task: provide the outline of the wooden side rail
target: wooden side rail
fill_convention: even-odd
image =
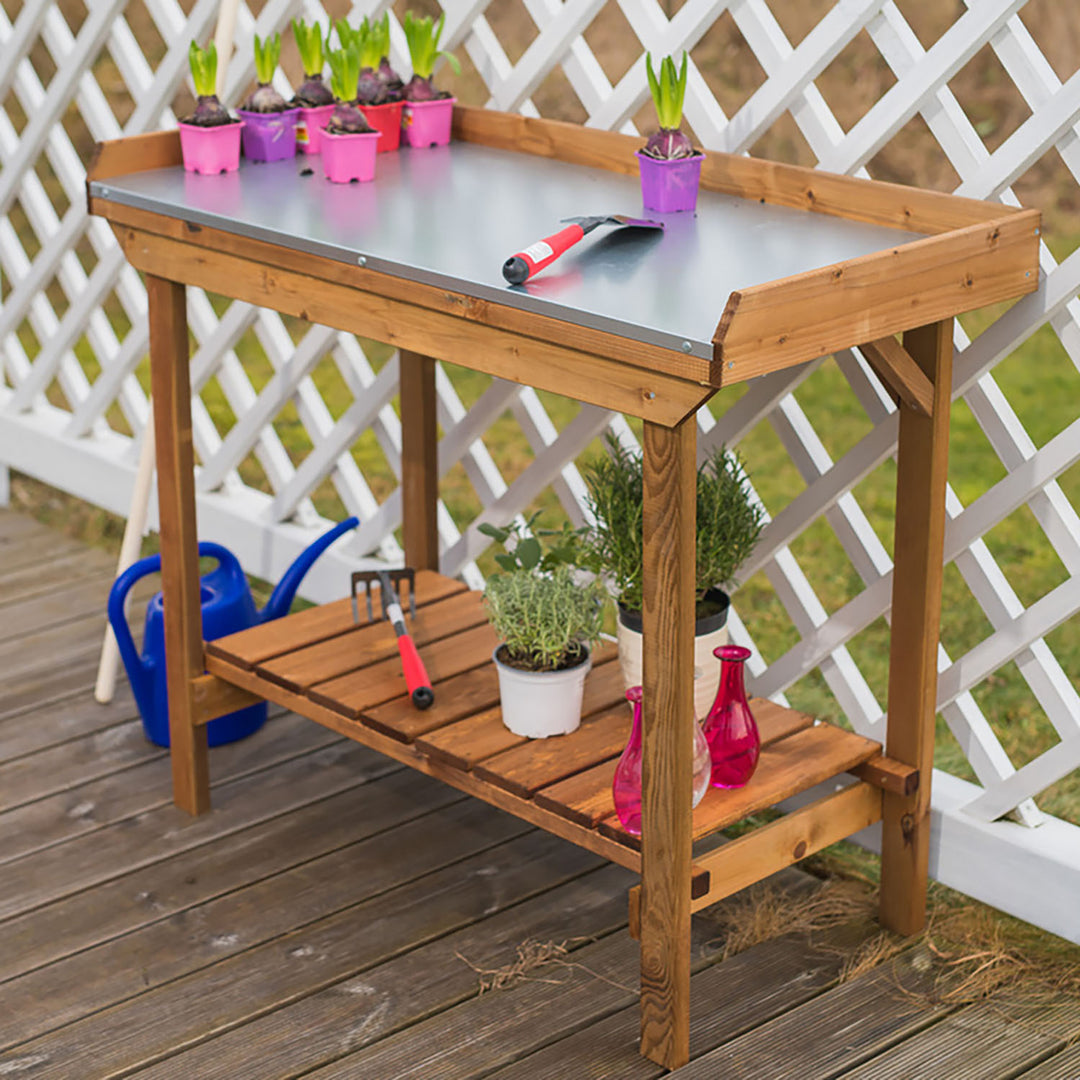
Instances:
[[[862,781],[812,803],[698,858],[694,865],[711,876],[708,892],[692,898],[691,911],[696,912],[745,888],[881,820],[883,796],[881,790],[868,783]],[[629,889],[629,923],[631,936],[637,938],[640,931],[640,884]]]

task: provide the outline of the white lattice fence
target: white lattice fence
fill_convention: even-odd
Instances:
[[[1080,199],[1080,72],[1062,82],[1024,24],[1026,0],[972,0],[928,47],[893,0],[838,0],[794,46],[778,20],[780,0],[690,0],[675,8],[648,0],[494,0],[447,3],[446,43],[473,66],[461,88],[494,107],[536,114],[558,93],[594,127],[630,129],[647,99],[643,54],[692,50],[686,118],[707,148],[746,153],[784,125],[822,168],[865,176],[918,125],[953,171],[958,193],[1016,204],[1012,186],[1053,158],[1062,200]],[[104,223],[84,214],[82,157],[90,141],[169,126],[186,78],[186,42],[211,35],[218,0],[102,0],[12,3],[0,17],[0,263],[4,279],[0,317],[0,461],[113,511],[125,512],[148,408],[139,370],[146,347],[145,295]],[[1080,388],[1080,251],[1058,263],[1044,243],[1039,291],[1000,314],[971,341],[957,325],[956,390],[986,438],[986,455],[1001,478],[967,504],[950,488],[946,553],[984,617],[985,633],[958,656],[940,650],[939,707],[977,782],[937,771],[933,874],[949,884],[1080,942],[1080,828],[1040,812],[1035,797],[1080,766],[1080,672],[1066,671],[1046,638],[1080,613],[1080,522],[1060,480],[1080,459],[1080,411],[1074,406],[1066,426],[1037,446],[992,371],[1040,331],[1054,335],[1075,394]],[[355,541],[307,582],[312,599],[337,595],[342,563],[401,556],[393,534],[400,521],[396,356],[321,327],[296,327],[276,314],[190,292],[201,534],[227,537],[250,571],[274,579],[323,522],[318,507],[357,513],[363,522]],[[834,458],[801,399],[801,387],[826,374],[822,361],[758,380],[723,414],[704,408],[699,417],[702,447],[738,444],[766,427],[804,485],[772,518],[745,577],[768,582],[790,619],[796,644],[752,660],[756,691],[781,699],[817,672],[856,730],[880,739],[885,721],[878,694],[858,661],[860,638],[889,613],[891,559],[856,493],[896,452],[896,409],[861,356],[849,351],[834,359],[864,417],[864,437]],[[583,520],[582,486],[574,461],[605,429],[634,438],[623,419],[589,406],[555,419],[536,392],[494,380],[466,407],[452,373],[439,369],[440,468],[477,512],[464,527],[444,505],[439,520],[446,570],[480,584],[475,560],[487,544],[477,525],[505,521],[551,490],[572,520]],[[1058,740],[1017,770],[976,696],[1009,663]],[[1046,594],[1022,601],[986,537],[1023,506],[1062,573]],[[957,96],[957,78],[988,49],[1027,116],[991,150],[979,121]],[[291,16],[323,17],[317,1],[269,0],[241,9],[225,98],[235,104],[252,77],[248,39],[284,27]],[[828,69],[856,51],[872,58],[889,89],[872,95],[846,131],[823,95]],[[828,611],[818,582],[797,555],[802,538],[823,518],[859,584],[846,601]],[[721,27],[761,70],[757,88],[727,115],[714,93],[722,76],[711,40]],[[481,439],[508,411],[531,460],[509,468]],[[734,616],[734,634],[751,646],[754,618],[746,609]],[[393,19],[394,61],[406,68],[403,33]],[[349,15],[380,14],[386,4],[357,4]],[[1059,16],[1075,30],[1080,13]],[[282,441],[286,424],[301,438]]]

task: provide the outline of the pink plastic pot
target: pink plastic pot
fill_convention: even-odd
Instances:
[[[243,156],[252,161],[265,162],[284,160],[296,155],[296,139],[295,128],[300,111],[297,107],[279,112],[265,113],[237,110],[244,123],[242,135]]]
[[[237,170],[239,166],[241,135],[243,121],[210,127],[179,122],[183,163],[186,170],[206,175],[213,175]]]
[[[703,155],[699,153],[691,157],[668,160],[657,159],[638,151],[636,155],[639,161],[643,205],[645,209],[658,212],[693,211],[696,206]]]
[[[313,107],[300,107],[295,131],[297,149],[304,154],[319,154],[321,149],[322,133],[335,107],[334,102],[323,106]]]
[[[374,178],[376,149],[379,136],[378,132],[350,134],[334,134],[324,129],[321,133],[321,147],[320,154],[326,178],[339,184],[354,181],[369,181]]]
[[[447,145],[450,140],[453,107],[457,99],[451,97],[424,102],[404,102],[404,110],[402,120],[403,137],[408,146],[419,148],[433,146]]]
[[[404,103],[399,101],[373,106],[359,106],[369,124],[376,129],[380,136],[377,145],[377,152],[380,153],[397,150],[400,144],[402,125],[402,115]]]

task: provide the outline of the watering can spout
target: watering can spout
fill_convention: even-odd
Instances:
[[[320,537],[304,550],[288,569],[276,586],[263,610],[257,616],[259,622],[271,621],[288,613],[298,588],[303,578],[317,558],[335,541],[344,533],[356,527],[359,523],[359,519],[354,516],[344,520]]]

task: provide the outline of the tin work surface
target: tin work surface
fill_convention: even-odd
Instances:
[[[339,260],[416,281],[709,359],[717,322],[730,292],[912,242],[916,234],[701,191],[696,214],[645,212],[637,178],[458,141],[447,146],[379,155],[374,182],[340,185],[325,181],[317,161],[310,175],[301,175],[311,159],[264,164],[241,163],[239,172],[210,177],[187,173],[179,167],[130,174],[90,185],[94,196]],[[501,266],[511,254],[560,229],[564,217],[617,213],[663,221],[665,230],[601,227],[522,287],[506,285]]]

